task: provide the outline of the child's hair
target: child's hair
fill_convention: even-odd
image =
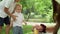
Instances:
[[[14,13],[17,6],[19,6],[22,10],[22,5],[20,4],[16,4],[16,5],[12,13]]]
[[[16,4],[15,9],[18,5],[21,9],[22,7],[22,5],[20,4]]]
[[[43,24],[39,25],[43,27],[43,31],[41,32],[46,33],[46,26]]]

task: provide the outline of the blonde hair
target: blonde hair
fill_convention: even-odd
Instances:
[[[17,6],[21,6],[19,7],[22,8],[22,5],[20,4],[16,4],[15,9]]]
[[[22,10],[22,5],[20,4],[16,4],[15,9],[14,7],[13,13],[14,13],[17,6],[19,6]]]

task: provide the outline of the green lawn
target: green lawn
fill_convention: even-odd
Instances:
[[[23,28],[24,34],[32,32],[32,26],[30,25],[25,26]]]
[[[24,34],[28,34],[26,33],[30,34],[31,31],[32,33],[32,26],[30,25],[25,25],[27,26],[23,26],[23,30]],[[2,32],[2,34],[5,34],[5,27],[3,27]],[[12,28],[10,31],[10,34],[12,34]]]

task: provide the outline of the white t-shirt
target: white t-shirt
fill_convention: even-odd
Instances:
[[[60,0],[54,0],[57,1],[60,5]]]
[[[4,18],[8,15],[4,12],[4,8],[6,7],[9,8],[10,13],[12,13],[16,4],[14,1],[15,0],[4,0],[0,2],[0,17]]]
[[[17,16],[15,21],[13,21],[13,27],[16,26],[22,26],[22,23],[24,19],[24,17],[22,13],[18,13],[16,11],[13,15]],[[12,17],[11,20],[13,20]]]

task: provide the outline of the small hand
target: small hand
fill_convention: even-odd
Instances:
[[[27,25],[27,23],[24,24]]]
[[[12,17],[14,22],[15,21],[17,16],[13,15]]]

